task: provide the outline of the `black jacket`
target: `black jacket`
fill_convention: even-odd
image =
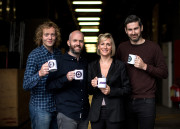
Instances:
[[[102,77],[100,67],[99,60],[97,60],[89,64],[88,69],[88,84],[90,91],[90,92],[93,96],[89,115],[90,119],[90,121],[95,122],[99,119],[100,111],[102,103],[103,97],[105,100],[108,116],[109,121],[114,122],[118,122],[123,121],[125,117],[124,116],[125,112],[124,105],[124,97],[129,94],[131,90],[130,88],[129,81],[126,71],[124,63],[118,60],[113,60],[113,61],[108,72],[107,78],[107,85],[111,86],[110,87],[110,94],[108,95],[104,95],[97,87],[95,88],[91,86],[91,80],[95,78],[93,77]]]
[[[57,60],[58,71],[50,73],[47,80],[47,84],[46,88],[50,90],[50,89],[54,89],[54,90],[56,93],[56,104],[57,112],[60,112],[69,117],[75,120],[86,119],[88,115],[89,111],[89,104],[87,82],[87,62],[84,58],[80,58],[79,61],[74,57],[70,55],[67,53],[63,54],[65,55],[60,56]],[[85,79],[81,80],[72,80],[71,82],[69,81],[68,80],[66,76],[69,71],[72,71],[76,69],[83,69],[84,76],[83,78]]]

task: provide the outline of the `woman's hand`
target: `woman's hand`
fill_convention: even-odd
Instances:
[[[91,80],[91,84],[93,87],[97,87],[98,78],[96,76],[95,78]]]
[[[110,94],[110,88],[107,84],[106,88],[100,88],[101,92],[106,95]]]

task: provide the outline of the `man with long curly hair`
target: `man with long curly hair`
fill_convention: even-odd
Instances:
[[[29,108],[31,121],[31,125],[32,129],[57,129],[56,110],[54,95],[52,92],[47,91],[45,87],[47,78],[49,73],[48,62],[48,60],[52,59],[56,59],[60,54],[61,56],[61,52],[58,48],[61,39],[61,35],[59,27],[53,22],[51,21],[47,21],[40,25],[39,26],[36,30],[35,35],[35,43],[36,43],[38,47],[33,50],[32,51],[29,55],[27,61],[26,68],[24,76],[23,86],[24,90],[32,92],[31,93],[31,95],[29,104]]]

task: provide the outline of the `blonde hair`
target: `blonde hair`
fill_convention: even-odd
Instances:
[[[54,46],[57,47],[60,45],[61,37],[60,29],[54,22],[50,21],[47,21],[43,23],[44,24],[39,25],[35,32],[35,39],[34,40],[37,46],[38,45],[39,46],[43,44],[42,41],[43,33],[43,29],[44,29],[48,28],[46,29],[53,27],[55,30],[56,40]]]
[[[98,49],[98,46],[102,40],[111,39],[112,48],[111,57],[115,55],[116,48],[115,45],[114,40],[111,34],[110,33],[106,33],[104,34],[100,34],[98,37],[98,42],[96,47],[97,49],[97,54],[100,55],[100,53]]]

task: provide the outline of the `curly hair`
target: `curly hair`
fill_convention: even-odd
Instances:
[[[55,30],[56,40],[54,46],[57,47],[60,45],[61,37],[60,29],[54,22],[50,21],[47,21],[43,23],[44,24],[39,25],[35,32],[35,39],[34,40],[37,46],[38,45],[39,46],[43,44],[42,41],[43,33],[43,29],[47,29],[53,27]]]

